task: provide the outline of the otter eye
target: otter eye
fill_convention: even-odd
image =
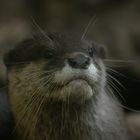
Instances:
[[[88,50],[89,55],[92,57],[93,57],[94,50],[93,47],[89,47]]]
[[[52,58],[54,54],[53,53],[53,52],[46,50],[48,51],[44,51],[43,54],[43,58],[47,58],[48,59]]]

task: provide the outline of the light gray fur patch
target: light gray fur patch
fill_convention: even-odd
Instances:
[[[93,81],[96,81],[94,82],[98,81],[98,76],[99,78],[98,73],[98,71],[96,67],[95,68],[94,64],[90,64],[90,66],[88,67],[89,68],[84,70],[80,69],[76,69],[71,67],[66,63],[64,67],[61,71],[56,72],[55,77],[55,81],[57,82],[61,82],[66,80],[74,76],[86,75],[87,76],[91,79],[93,79]]]

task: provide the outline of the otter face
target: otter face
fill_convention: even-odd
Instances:
[[[51,40],[51,42],[48,40],[39,36],[35,36],[34,38],[24,41],[12,50],[6,55],[4,60],[8,70],[9,87],[10,91],[9,95],[12,94],[16,97],[25,96],[33,96],[35,93],[39,96],[45,97],[45,99],[63,100],[64,102],[68,97],[70,102],[84,101],[90,99],[94,95],[96,96],[101,88],[101,86],[104,86],[105,80],[105,69],[101,59],[105,56],[104,55],[103,47],[98,46],[97,44],[84,41],[80,40],[80,38],[72,35],[64,34],[60,34],[55,33],[47,35]]]

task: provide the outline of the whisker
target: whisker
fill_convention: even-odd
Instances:
[[[44,102],[45,99],[42,95],[42,99],[41,97],[39,101],[38,100],[39,104],[38,102],[39,105],[36,111],[36,108],[34,112],[36,113],[33,113],[33,119],[34,125],[33,123],[32,129],[35,130],[39,117],[39,115],[41,112],[42,106]]]
[[[36,89],[34,90],[32,95],[31,96],[29,102],[28,100],[28,104],[27,102],[25,107],[24,108],[24,109],[20,110],[22,111],[23,110],[23,111],[27,109],[25,108],[29,108],[28,107],[33,99],[34,99],[35,96],[34,96],[36,93],[40,88],[38,87],[36,91]],[[41,80],[37,81],[40,82],[40,81]],[[32,78],[32,77],[31,76],[31,78]],[[24,101],[23,100],[23,102],[24,102]],[[21,104],[22,106],[22,103]]]
[[[29,102],[27,106],[26,104],[26,108],[23,109],[23,112],[21,117],[19,118],[23,118],[25,114],[26,114],[26,121],[25,119],[22,119],[21,121],[21,119],[17,122],[20,123],[24,122],[25,126],[27,121],[28,122],[29,118],[31,118],[33,122],[33,119],[38,119],[36,118],[39,111],[43,102],[41,99],[45,98],[42,96],[42,98],[37,98],[41,95],[36,93],[40,93],[40,89],[44,86],[42,84],[42,86],[37,88],[37,90],[35,90],[30,99],[28,102]],[[29,106],[33,106],[31,108],[34,108],[34,106],[31,105],[34,105],[34,103],[37,104],[37,103],[40,104],[36,112],[36,109],[34,110],[35,112],[34,114],[32,109],[32,114],[30,112],[29,115],[27,114],[26,113],[27,111],[30,107]],[[29,131],[30,128],[28,128],[28,130],[24,133],[25,137],[26,137],[26,135],[30,132],[26,132]],[[18,125],[18,123],[16,127],[17,129]],[[34,117],[31,117],[31,115],[32,115]],[[33,97],[35,98],[32,98]],[[40,102],[42,103],[39,103]]]
[[[108,94],[108,92],[112,95],[114,95],[112,97],[116,100],[114,100],[116,104],[116,105],[120,106],[120,107],[128,110],[129,111],[137,113],[140,113],[140,110],[137,110],[130,107],[128,107],[124,105],[123,105],[115,99],[115,96],[112,90],[108,87],[106,89]]]
[[[140,113],[140,110],[137,110],[130,107],[128,107],[116,102],[116,104],[117,104],[121,107],[128,110],[129,111],[137,113]]]
[[[37,117],[37,115],[35,115],[36,114],[36,109],[34,105],[35,104],[40,106],[40,102],[43,101],[41,100],[43,98],[39,97],[39,94],[38,95],[36,95],[36,98],[35,98],[32,100],[32,103],[31,106],[32,106],[31,108],[32,108],[32,110],[31,113],[29,113],[28,117],[26,116],[26,120],[24,120],[24,124],[27,124],[26,126],[29,125],[27,124],[29,119],[31,119],[32,122],[32,125],[30,126],[32,129],[29,128],[29,130],[25,130],[29,132],[26,132],[28,134],[29,133],[30,134],[31,133],[30,130],[34,130],[32,126],[34,124],[33,122],[35,121],[35,119],[37,119],[36,117]],[[36,93],[40,93],[40,89],[39,88],[37,89],[38,91]],[[37,111],[37,113],[39,112]],[[38,110],[39,108],[37,109]],[[39,97],[39,98],[38,97]],[[38,106],[37,106],[38,107]],[[33,109],[34,109],[34,110]]]
[[[91,25],[93,24],[93,26],[96,22],[96,15],[94,15],[90,20],[83,33],[81,39],[82,40],[85,38],[88,32]]]
[[[6,63],[6,65],[19,65],[28,64],[32,62],[30,61],[24,61],[20,62],[14,62]]]
[[[127,76],[120,72],[117,72],[119,71],[112,69],[114,68],[107,67],[107,70],[113,72],[113,73],[125,78],[129,80],[134,80],[132,81],[140,82],[140,80],[138,80],[134,78]]]
[[[112,79],[123,88],[126,89],[122,84],[121,82],[116,79],[116,78],[111,75],[112,74],[107,73],[107,76],[111,78]]]
[[[108,85],[110,88],[112,88],[112,91],[114,89],[114,91],[117,91],[115,93],[117,93],[126,104],[126,101],[125,98],[121,95],[120,91],[118,88],[114,83],[110,81],[107,81],[108,84],[110,84]],[[109,85],[110,85],[110,86]],[[114,92],[113,92],[114,93]]]
[[[31,16],[31,21],[32,19],[33,24],[39,31],[52,45],[53,43],[52,39],[48,36],[46,34],[43,30],[42,28],[41,30],[41,28],[35,20],[33,16]]]
[[[106,67],[107,71],[112,72],[115,74],[117,74],[124,77],[125,75],[121,73],[116,70],[112,69],[114,68]]]
[[[103,59],[104,62],[111,62],[115,63],[113,62],[118,63],[135,63],[140,61],[138,60],[128,60],[116,59]]]
[[[118,68],[126,67],[130,66],[139,62],[140,60],[130,60],[116,59],[103,59],[103,63],[104,61],[105,66],[109,67],[113,67]]]
[[[41,71],[43,72],[38,72],[26,73],[28,74],[24,73],[25,78],[31,79],[31,78],[35,77],[35,78],[40,76],[40,77],[44,75],[45,74],[49,75],[48,76],[56,71],[49,71],[51,72],[43,71],[45,72]]]

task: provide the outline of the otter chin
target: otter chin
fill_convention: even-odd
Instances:
[[[63,90],[62,93],[63,94],[62,97],[64,96],[73,102],[79,103],[80,102],[84,102],[86,100],[91,98],[93,94],[93,92],[94,92],[92,87],[91,86],[88,82],[82,79],[77,79],[70,81]]]
[[[81,40],[81,38],[75,34],[57,33],[46,33],[44,34],[37,34],[30,38],[20,43],[7,53],[4,58],[4,61],[7,68],[8,90],[9,101],[16,126],[14,132],[17,140],[128,140],[126,127],[124,122],[122,110],[118,107],[117,100],[109,95],[107,88],[106,69],[103,60],[105,57],[105,48],[91,41]]]
[[[84,102],[86,100],[91,98],[93,94],[94,93],[93,88],[89,83],[87,80],[80,79],[76,78],[76,79],[71,80],[68,82],[67,83],[67,84],[62,86],[58,91],[57,89],[56,97],[55,96],[54,94],[52,98],[57,98],[59,100],[67,101],[68,99],[71,102],[76,102],[76,103],[80,102]]]

